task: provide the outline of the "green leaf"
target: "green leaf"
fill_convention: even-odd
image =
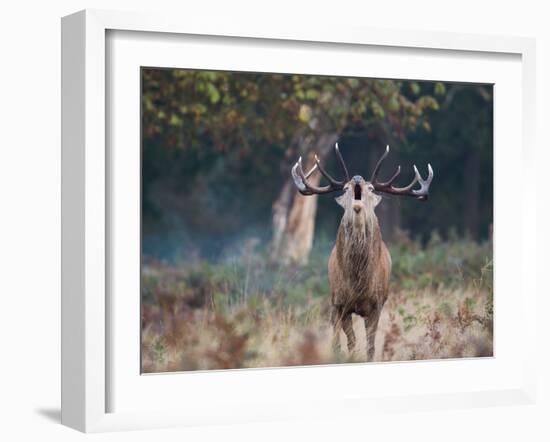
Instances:
[[[385,116],[385,112],[381,105],[376,101],[374,101],[371,106],[372,111],[374,115],[380,118],[384,118]]]
[[[308,123],[310,120],[312,115],[312,111],[310,107],[309,106],[304,104],[300,108],[298,117],[301,122]]]
[[[400,109],[400,105],[398,100],[397,95],[393,94],[391,97],[388,101],[388,110],[392,111],[390,112],[395,112],[399,110]]]
[[[318,90],[314,89],[308,89],[306,92],[306,98],[310,100],[314,100],[318,98],[319,96],[320,95]]]
[[[437,100],[430,96],[422,96],[422,97],[418,99],[418,104],[422,109],[426,109],[426,108],[434,110],[438,110],[439,109],[439,105],[437,101]]]
[[[218,90],[214,84],[212,83],[207,83],[207,94],[211,102],[211,103],[216,104],[220,99],[220,94]]]
[[[180,117],[179,118],[176,114],[172,114],[170,118],[169,123],[171,126],[175,126],[178,127],[182,125],[182,121]]]

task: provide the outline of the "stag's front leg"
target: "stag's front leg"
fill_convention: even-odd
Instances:
[[[356,340],[355,334],[353,329],[352,316],[351,314],[348,314],[343,317],[342,322],[342,327],[346,335],[347,339],[347,344],[349,353],[351,354],[355,348]]]
[[[333,333],[332,346],[334,351],[338,353],[341,349],[340,342],[340,331],[342,327],[342,308],[333,305],[331,312],[331,321],[333,328]]]
[[[374,360],[375,348],[375,339],[380,313],[377,311],[375,311],[365,319],[366,338],[367,346],[367,361],[371,362]]]

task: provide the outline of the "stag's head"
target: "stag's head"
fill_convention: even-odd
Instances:
[[[343,208],[348,216],[362,217],[369,214],[374,214],[374,209],[381,200],[381,194],[387,194],[413,197],[423,201],[427,200],[429,193],[429,187],[433,178],[433,168],[428,163],[428,176],[426,180],[422,178],[416,166],[414,166],[415,177],[409,185],[402,187],[395,187],[393,184],[401,171],[400,165],[389,180],[381,182],[378,177],[383,162],[389,153],[389,145],[377,163],[369,181],[365,180],[362,176],[356,175],[350,179],[347,168],[336,142],[335,151],[344,175],[343,180],[337,180],[330,175],[321,164],[319,158],[315,155],[315,164],[307,174],[303,169],[301,156],[292,169],[292,176],[295,184],[301,194],[306,195],[324,194],[339,191],[344,191],[342,195],[335,199]],[[308,179],[317,169],[329,184],[325,186],[316,186],[310,183]]]
[[[344,208],[345,212],[347,213],[359,215],[360,214],[367,214],[374,211],[374,209],[381,200],[381,196],[375,193],[374,186],[369,182],[365,180],[360,175],[356,175],[344,185],[343,189],[344,193],[340,196],[336,198],[337,203]]]

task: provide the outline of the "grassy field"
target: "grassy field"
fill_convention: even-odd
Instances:
[[[329,287],[326,268],[331,245],[330,241],[319,241],[312,253],[310,264],[301,268],[272,265],[257,240],[250,239],[237,254],[219,258],[215,263],[197,260],[190,262],[163,263],[145,257],[142,272],[142,370],[147,373],[172,371],[303,365],[366,361],[365,333],[362,318],[354,317],[357,346],[354,355],[334,353],[331,347],[332,330],[329,321]],[[481,244],[462,239],[443,241],[435,233],[425,246],[404,236],[390,246],[393,267],[389,298],[382,313],[376,337],[375,361],[394,361],[487,356],[492,355],[493,327],[492,243],[486,242]]]

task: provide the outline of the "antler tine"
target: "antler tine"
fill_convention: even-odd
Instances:
[[[305,173],[305,177],[306,179],[310,177],[317,169],[317,165],[316,163],[306,175]]]
[[[317,155],[315,155],[315,164],[308,173],[304,173],[302,162],[302,157],[300,157],[291,170],[291,174],[294,182],[299,192],[304,195],[322,194],[342,190],[347,181],[339,181],[333,178],[324,168],[321,164]],[[327,186],[317,186],[310,184],[307,180],[317,169],[321,174],[329,183]],[[347,180],[349,180],[349,176],[344,162],[336,144],[335,150],[346,175]]]
[[[302,163],[302,158],[300,157],[298,161],[294,166],[291,171],[294,182],[298,189],[300,193],[307,196],[315,194],[322,194],[331,192],[336,190],[332,184],[330,184],[327,186],[320,187],[310,184],[307,180],[306,174],[304,173]],[[314,165],[314,169],[307,173],[310,175],[316,168]]]
[[[392,177],[387,181],[382,183],[379,183],[383,186],[391,186],[400,173],[401,171],[401,166],[398,166],[397,170],[396,171]]]
[[[384,153],[378,161],[373,171],[370,181],[372,184],[376,179],[379,171],[383,162],[388,155],[389,153],[389,145],[387,145]]]
[[[413,191],[414,194],[418,196],[419,199],[426,200],[428,197],[429,187],[433,179],[434,174],[432,169],[431,164],[428,163],[428,176],[426,180],[423,180],[416,166],[414,166],[415,174],[417,182],[421,184],[421,188]]]
[[[315,159],[316,165],[320,172],[327,181],[332,184],[336,186],[341,186],[345,183],[343,182],[335,180],[324,168],[323,168],[317,155],[315,155]]]
[[[414,166],[415,173],[415,177],[411,183],[409,185],[399,188],[392,187],[393,190],[399,192],[407,192],[411,190],[416,184],[418,182],[419,176],[417,172],[416,166]],[[382,185],[386,183],[381,183]]]
[[[434,174],[433,170],[430,164],[428,164],[428,176],[426,180],[423,179],[415,164],[413,167],[415,176],[411,183],[404,187],[394,187],[392,184],[400,173],[401,167],[399,166],[396,172],[387,182],[381,182],[377,181],[377,176],[383,161],[389,153],[389,146],[387,146],[385,152],[377,163],[371,179],[371,183],[376,191],[396,195],[407,196],[411,196],[421,200],[427,200],[429,193],[429,187],[432,181]],[[418,184],[420,184],[420,189],[412,189]]]
[[[305,184],[305,177],[303,173],[303,170],[301,166],[301,156],[291,170],[291,174],[294,182],[300,193],[305,195],[309,194],[307,188]]]
[[[350,179],[349,173],[345,163],[339,149],[338,142],[336,142],[334,147],[336,155],[344,172],[345,176],[345,180],[347,183]]]
[[[310,195],[314,194],[313,190],[307,181],[307,179],[317,168],[316,164],[307,174],[304,173],[303,168],[302,161],[302,157],[299,157],[298,161],[292,169],[292,173],[293,179],[300,192],[304,195]]]

